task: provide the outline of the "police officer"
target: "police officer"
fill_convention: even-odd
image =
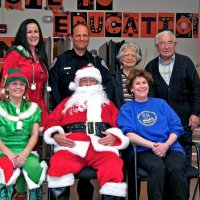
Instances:
[[[72,92],[68,87],[70,82],[73,81],[76,71],[82,67],[87,65],[90,63],[92,64],[100,70],[103,79],[102,83],[104,87],[109,99],[111,99],[113,94],[113,86],[110,74],[109,75],[109,70],[102,58],[96,55],[91,55],[93,54],[87,50],[90,38],[89,33],[89,29],[85,24],[79,23],[74,25],[71,36],[70,38],[73,44],[73,50],[68,50],[59,56],[56,60],[54,65],[50,71],[50,85],[52,88],[52,96],[57,106],[65,97],[71,96]]]

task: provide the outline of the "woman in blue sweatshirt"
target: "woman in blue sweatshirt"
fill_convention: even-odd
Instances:
[[[148,200],[162,200],[164,197],[164,183],[169,183],[170,191],[172,199],[187,200],[188,186],[186,174],[186,157],[183,149],[177,140],[181,136],[184,134],[180,119],[174,111],[164,100],[157,98],[148,98],[149,88],[153,80],[150,74],[146,71],[142,69],[134,69],[129,75],[127,85],[127,89],[134,94],[135,99],[123,105],[120,110],[118,118],[118,125],[122,130],[125,135],[129,137],[130,141],[137,144],[138,160],[138,166],[146,170],[148,174]],[[165,180],[167,176],[168,181]]]

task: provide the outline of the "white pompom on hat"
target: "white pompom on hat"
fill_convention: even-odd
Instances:
[[[75,91],[76,89],[79,85],[80,79],[88,77],[86,78],[95,78],[93,79],[97,80],[98,84],[101,84],[102,82],[102,77],[100,71],[92,65],[88,64],[88,65],[83,67],[76,72],[74,82],[72,82],[69,84],[69,88],[71,91]]]

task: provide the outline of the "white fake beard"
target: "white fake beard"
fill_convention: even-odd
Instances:
[[[76,107],[77,111],[82,112],[84,112],[87,108],[87,120],[90,121],[101,121],[101,107],[104,103],[108,103],[109,101],[105,92],[101,84],[97,84],[99,85],[86,86],[78,87],[77,88],[75,92],[68,101],[65,105],[65,107],[62,112],[64,114],[65,114],[67,110],[71,108]]]

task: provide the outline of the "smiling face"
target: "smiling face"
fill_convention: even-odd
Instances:
[[[176,43],[175,44],[174,39],[172,35],[166,35],[165,34],[161,35],[158,39],[158,41],[157,48],[161,58],[165,61],[171,60],[170,59],[173,55],[175,51]]]
[[[39,41],[39,30],[37,24],[33,23],[29,23],[31,24],[27,24],[26,28],[27,32],[27,40],[31,50],[32,49],[33,49],[38,45]]]
[[[74,47],[75,51],[84,51],[86,50],[89,43],[89,37],[90,39],[88,29],[86,26],[80,24],[76,26],[73,31],[73,35],[71,36],[71,40],[73,44],[73,49]]]
[[[149,85],[146,79],[142,76],[137,76],[139,77],[136,77],[132,84],[130,89],[132,93],[133,91],[135,98],[136,101],[142,102],[147,100],[148,98],[149,89]]]
[[[132,47],[125,47],[123,50],[124,53],[123,54],[121,60],[121,62],[124,68],[133,68],[136,64],[137,63],[136,52],[134,48]]]
[[[20,80],[15,80],[11,82],[10,82],[6,88],[6,89],[9,93],[9,98],[12,99],[21,99],[23,96],[25,92],[26,87],[26,83]]]

